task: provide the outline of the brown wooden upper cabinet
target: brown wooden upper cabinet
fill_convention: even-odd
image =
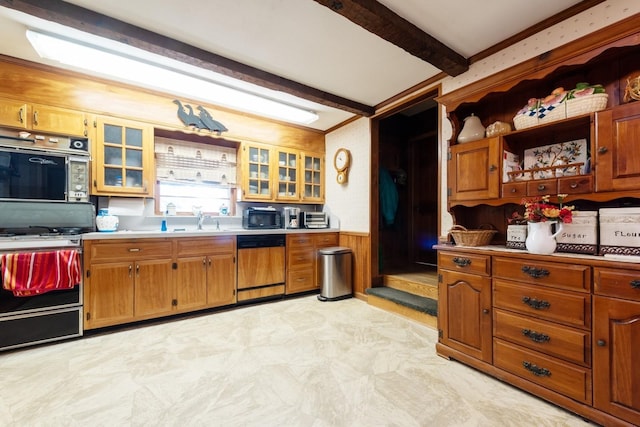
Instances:
[[[0,125],[20,129],[38,131],[42,132],[68,136],[87,136],[88,132],[86,116],[83,112],[69,109],[37,104],[27,103],[21,101],[6,99],[0,99]]]
[[[499,197],[501,161],[500,139],[495,137],[467,143],[450,146],[448,168],[449,180],[448,191],[450,200],[465,200],[494,199]]]
[[[320,153],[303,152],[294,148],[278,147],[265,144],[249,143],[244,143],[241,149],[241,179],[242,199],[249,201],[259,201],[319,203],[324,203],[324,154]]]
[[[640,186],[640,153],[637,145],[640,140],[640,103],[636,102],[619,106],[596,114],[597,132],[595,157],[597,174],[596,185],[596,191],[600,192],[607,191],[614,191],[637,190]]]
[[[93,178],[92,195],[109,195],[153,197],[155,171],[153,159],[153,127],[148,124],[117,118],[98,116],[95,121],[95,137],[92,145],[93,155],[92,170]]]

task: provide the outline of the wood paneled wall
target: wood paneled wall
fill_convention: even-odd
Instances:
[[[361,299],[366,299],[365,289],[371,287],[371,241],[369,233],[344,232],[340,232],[338,245],[351,248],[353,253],[352,265],[353,275],[353,288],[354,296]]]
[[[113,116],[150,123],[159,128],[174,130],[187,130],[177,116],[177,106],[172,102],[175,96],[91,77],[10,57],[0,55],[0,97],[27,102],[73,109],[93,114]],[[201,105],[207,109],[214,118],[224,124],[230,130],[221,136],[228,140],[260,142],[323,153],[325,149],[323,132],[260,118],[197,101],[179,97],[182,102],[194,106]],[[208,131],[199,133],[210,135]]]

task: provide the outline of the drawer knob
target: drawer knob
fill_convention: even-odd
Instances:
[[[598,151],[599,154],[603,154],[607,152],[608,150],[606,146],[603,146],[599,148]]]
[[[630,286],[635,289],[639,289],[640,287],[640,280],[633,280],[631,281],[630,282]]]
[[[535,298],[531,298],[527,296],[526,296],[522,298],[522,302],[527,305],[534,309],[538,310],[547,309],[549,308],[551,304],[547,301],[541,300],[539,300]]]
[[[576,189],[578,187],[578,183],[574,182],[573,181],[570,185],[571,190],[572,189]]]
[[[548,270],[540,268],[528,266],[523,266],[521,269],[522,272],[534,278],[540,278],[544,277],[549,276],[550,272]]]
[[[488,309],[484,309],[482,310],[483,314],[489,314],[490,312],[490,310]]]
[[[460,267],[465,267],[470,265],[471,264],[471,260],[469,258],[461,257],[454,257],[452,260],[454,264],[455,264]]]
[[[601,347],[607,346],[606,345],[606,341],[601,339],[597,340],[597,345]]]
[[[537,187],[538,191],[542,191],[546,189],[546,186],[543,184],[539,184]]]
[[[551,375],[551,371],[545,368],[538,367],[538,366],[532,363],[527,361],[523,361],[523,365],[525,368],[536,376],[542,377],[543,376],[550,377]]]
[[[532,341],[538,343],[544,343],[550,341],[550,337],[548,335],[541,333],[536,332],[528,329],[522,329],[522,334],[527,337]]]

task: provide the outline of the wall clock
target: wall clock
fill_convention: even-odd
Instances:
[[[345,184],[348,179],[348,172],[350,165],[351,158],[349,150],[343,148],[339,148],[336,152],[334,158],[334,166],[337,172],[336,181],[340,184]]]

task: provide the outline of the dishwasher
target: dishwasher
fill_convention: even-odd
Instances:
[[[238,270],[237,283],[237,302],[242,302],[263,299],[284,297],[285,289],[285,234],[263,234],[259,235],[237,235]]]

